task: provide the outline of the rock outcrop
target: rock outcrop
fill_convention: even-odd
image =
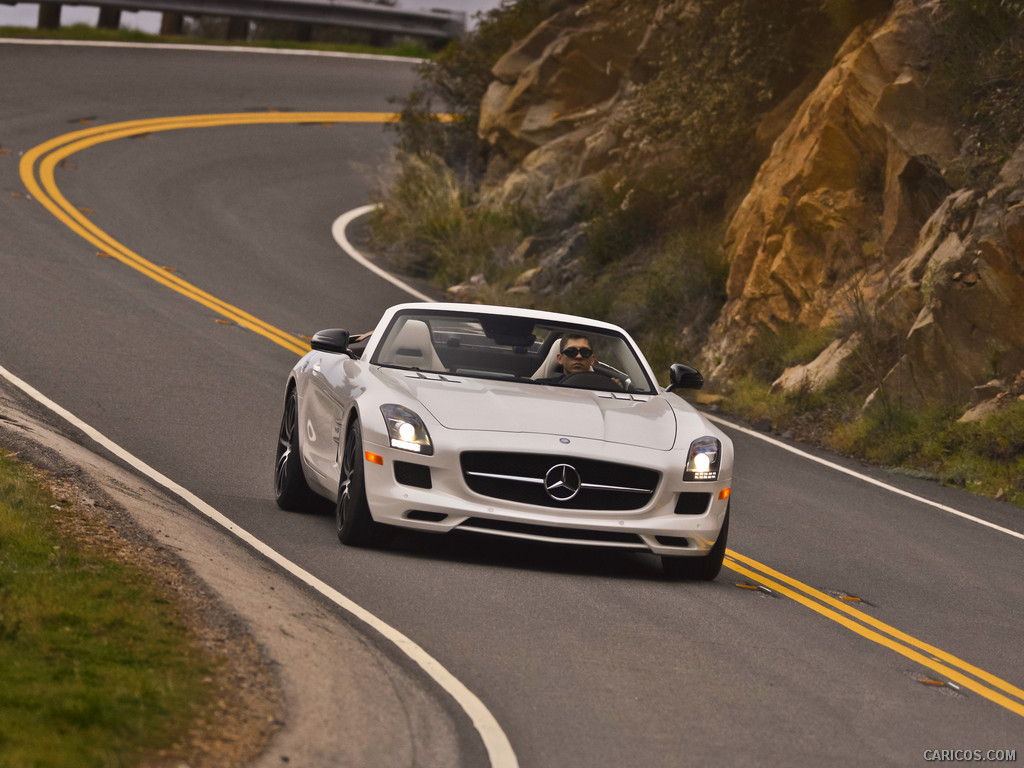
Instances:
[[[480,135],[498,149],[483,191],[485,201],[492,204],[529,202],[545,207],[552,216],[570,217],[574,207],[589,190],[596,174],[608,168],[614,161],[620,138],[616,126],[637,84],[650,72],[648,66],[657,52],[659,22],[665,11],[660,5],[638,0],[593,0],[589,3],[567,7],[537,27],[530,35],[511,48],[493,67],[494,78],[481,104]]]
[[[729,228],[728,244],[731,260],[727,302],[714,329],[708,359],[717,361],[718,375],[727,374],[736,353],[760,327],[792,322],[812,329],[826,324],[848,329],[843,340],[830,346],[810,365],[786,373],[777,384],[784,388],[825,386],[842,371],[868,332],[893,337],[897,360],[872,359],[874,365],[894,365],[881,379],[882,394],[910,401],[964,400],[982,380],[1024,368],[1024,241],[1020,237],[1024,175],[1021,151],[1006,167],[992,191],[950,190],[937,169],[957,156],[953,116],[932,109],[926,83],[931,62],[933,20],[941,2],[900,2],[876,29],[864,28],[850,38],[831,69],[777,140]],[[870,375],[863,364],[854,374]]]
[[[883,311],[909,294],[920,307],[904,338],[902,354],[883,382],[882,393],[919,401],[965,401],[975,387],[995,376],[1013,376],[1024,369],[1024,144],[1001,172],[996,185],[987,193],[959,192],[948,197],[924,227],[917,247],[900,263],[895,284],[879,294],[878,303]]]
[[[766,327],[836,328],[836,340],[812,363],[787,371],[776,384],[780,389],[821,388],[843,374],[869,378],[878,396],[916,401],[967,400],[975,387],[995,378],[1014,378],[1024,367],[1024,145],[1006,165],[991,190],[952,189],[941,172],[960,152],[956,116],[929,89],[937,19],[944,7],[942,0],[896,0],[888,14],[858,27],[836,54],[833,66],[817,84],[797,91],[762,121],[759,137],[772,148],[729,223],[726,242],[730,265],[727,301],[712,329],[702,365],[712,383],[739,373],[745,350]],[[501,150],[485,184],[484,199],[493,202],[530,200],[569,215],[577,194],[621,157],[616,123],[663,44],[663,19],[687,13],[688,0],[617,4],[616,14],[600,13],[602,0],[563,10],[510,50],[493,69],[495,78],[482,105],[480,134]],[[549,255],[536,279],[550,283],[561,262]]]

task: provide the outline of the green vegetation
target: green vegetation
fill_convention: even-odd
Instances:
[[[491,289],[474,297],[508,304],[521,298],[503,291],[519,271],[535,265],[543,248],[527,248],[525,261],[508,257],[529,241],[563,243],[571,227],[576,270],[587,277],[564,290],[528,299],[535,305],[618,321],[634,334],[659,372],[672,361],[696,359],[727,296],[726,224],[770,147],[757,130],[784,113],[784,99],[818,81],[843,41],[857,25],[888,12],[892,0],[736,0],[685,4],[685,11],[660,17],[657,34],[631,76],[637,87],[616,126],[616,156],[574,210],[547,210],[535,201],[524,200],[519,211],[493,210],[480,190],[488,168],[499,178],[516,163],[477,136],[480,102],[492,78],[491,67],[515,43],[566,5],[558,0],[520,0],[491,12],[477,30],[420,67],[420,83],[405,104],[397,132],[402,154],[396,179],[378,195],[384,207],[376,219],[377,246],[445,286],[484,273]],[[723,408],[751,421],[770,419],[775,429],[912,472],[1024,503],[1018,437],[1019,403],[976,425],[955,422],[966,402],[919,409],[891,395],[872,395],[900,357],[902,332],[854,291],[837,326],[811,330],[784,321],[751,330],[744,378],[728,383]],[[961,117],[961,155],[935,178],[937,200],[960,185],[984,189],[1024,136],[1024,8],[1015,0],[948,0],[941,8],[928,87],[935,108]],[[857,338],[843,377],[824,390],[772,391],[772,383],[787,367],[810,362],[834,340]],[[622,14],[620,0],[589,0],[587,13],[611,24],[631,24],[644,5]],[[457,113],[451,124],[432,117],[433,112]]]
[[[79,519],[67,500],[58,499],[25,468],[0,451],[0,671],[0,767],[129,766],[184,737],[208,696],[203,678],[210,674],[210,664],[184,627],[169,596],[149,582],[139,569],[121,562],[100,545],[85,543],[66,529]]]
[[[281,40],[247,41],[221,40],[194,37],[153,35],[135,30],[114,30],[102,29],[82,24],[78,24],[57,29],[38,29],[18,27],[0,27],[0,37],[144,43],[167,43],[216,46],[237,46],[328,51],[335,52],[381,54],[417,58],[428,58],[434,54],[423,43],[407,42],[384,48],[358,44],[325,43],[315,42],[305,43]]]
[[[636,251],[625,250],[626,258],[601,263],[611,246],[599,242],[605,231],[599,225],[588,230],[589,248],[583,267],[584,271],[597,275],[596,280],[581,291],[573,291],[554,304],[553,309],[586,316],[611,318],[632,329],[656,372],[667,372],[669,365],[680,360],[680,348],[697,349],[706,339],[706,332],[724,302],[728,265],[722,245],[722,233],[719,227],[682,227]],[[615,240],[615,234],[608,232],[609,239]]]
[[[761,341],[763,367],[729,383],[723,408],[751,423],[769,420],[774,431],[827,446],[897,470],[1024,506],[1024,404],[1015,391],[1007,404],[979,422],[958,422],[966,407],[963,403],[913,406],[906,402],[871,397],[872,387],[871,371],[881,367],[878,361],[869,362],[867,349],[861,351],[862,363],[854,361],[847,379],[817,391],[778,392],[772,390],[771,381],[785,366],[807,360],[801,350],[811,350],[816,344],[805,334],[793,333],[791,328],[777,335],[765,328]],[[778,361],[774,369],[768,362]]]
[[[1017,400],[980,422],[963,423],[956,420],[962,410],[937,405],[916,409],[900,409],[895,415],[870,407],[861,418],[836,426],[831,442],[837,449],[863,457],[873,462],[897,468],[988,496],[1003,498],[1019,506],[1024,506],[1024,403]]]
[[[939,27],[938,43],[943,55],[936,56],[932,76],[935,81],[934,93],[943,99],[942,108],[952,114],[959,114],[963,121],[959,137],[961,150],[957,159],[942,171],[951,188],[986,186],[1018,146],[1024,133],[1024,119],[1021,106],[1024,102],[1024,5],[1018,0],[947,0],[945,15]]]
[[[563,0],[505,0],[496,8],[481,14],[473,33],[455,41],[418,68],[419,82],[401,105],[401,121],[397,124],[398,174],[378,197],[387,199],[387,205],[372,218],[374,240],[393,257],[391,262],[411,273],[428,275],[438,284],[451,285],[481,274],[490,282],[506,283],[515,277],[515,265],[508,259],[520,243],[540,228],[541,220],[529,206],[495,210],[479,204],[479,182],[490,157],[490,147],[477,136],[480,102],[492,78],[490,69],[508,48],[556,10]],[[445,122],[440,115],[452,115],[455,119]]]
[[[117,41],[124,42],[166,42],[165,38],[135,30],[117,30],[99,29],[82,23],[57,29],[41,29],[21,27],[0,26],[0,36],[8,38],[75,40]],[[199,42],[191,40],[187,42]]]
[[[401,172],[391,189],[388,207],[377,209],[370,222],[378,242],[401,243],[403,248],[395,249],[391,264],[411,274],[426,274],[445,284],[460,282],[480,273],[489,281],[503,282],[512,278],[510,258],[515,248],[533,229],[535,225],[530,211],[525,209],[479,207],[472,204],[473,191],[436,155],[428,152],[422,155],[399,153]]]

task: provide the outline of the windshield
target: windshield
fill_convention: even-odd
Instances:
[[[407,310],[397,314],[385,332],[371,360],[373,364],[447,375],[517,381],[539,385],[552,385],[611,391],[651,394],[657,391],[626,338],[616,332],[577,324],[563,324],[510,315],[470,314],[423,310]]]

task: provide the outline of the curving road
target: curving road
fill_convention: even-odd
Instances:
[[[1024,517],[1020,510],[933,485],[849,464],[830,466],[735,429],[738,463],[729,565],[713,584],[666,583],[654,557],[475,539],[403,535],[384,552],[340,548],[329,514],[282,514],[272,502],[272,464],[284,378],[297,354],[163,283],[180,279],[288,334],[308,334],[327,325],[368,330],[384,307],[409,296],[356,264],[332,241],[330,224],[340,213],[366,203],[390,156],[390,136],[378,122],[315,122],[177,127],[99,143],[58,161],[52,183],[83,218],[164,273],[159,283],[84,238],[30,195],[18,167],[24,154],[59,136],[117,122],[226,113],[388,113],[390,96],[406,93],[414,78],[409,63],[246,53],[0,45],[0,364],[304,568],[413,639],[480,697],[502,726],[523,768],[640,765],[916,765],[942,750],[1014,751],[1024,760],[1024,585]]]

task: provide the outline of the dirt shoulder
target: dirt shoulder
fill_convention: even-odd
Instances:
[[[297,582],[191,508],[89,447],[90,440],[0,379],[0,445],[48,475],[59,499],[69,501],[77,514],[68,518],[69,533],[102,545],[116,556],[141,566],[177,597],[183,613],[207,652],[224,662],[211,684],[218,693],[211,708],[195,724],[187,744],[179,744],[147,765],[154,767],[221,768],[232,766],[446,766],[486,764],[477,736],[455,703],[398,651],[361,626],[328,601]]]

